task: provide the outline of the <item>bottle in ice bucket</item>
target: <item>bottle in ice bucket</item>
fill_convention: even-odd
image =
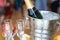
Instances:
[[[31,1],[32,0],[24,0],[25,3],[27,7],[28,13],[29,16],[34,18],[43,19],[42,15],[41,14],[33,4]]]
[[[15,26],[13,26],[10,20],[5,20],[3,25],[2,28],[2,36],[5,37],[5,40],[14,40],[13,36],[15,32],[15,28],[16,30]]]
[[[56,40],[60,40],[60,22],[56,22],[55,27],[56,25],[55,33],[54,31],[53,38],[51,39]]]

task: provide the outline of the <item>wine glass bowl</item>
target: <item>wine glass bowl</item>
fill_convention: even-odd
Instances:
[[[6,40],[14,40],[14,38],[13,38],[16,33],[16,27],[13,25],[11,20],[9,19],[5,20],[4,19],[4,24],[2,26],[2,35],[5,39]]]
[[[19,19],[16,21],[17,23],[16,27],[17,25],[17,35],[20,39],[21,40],[21,32],[23,32],[23,20],[21,19]]]

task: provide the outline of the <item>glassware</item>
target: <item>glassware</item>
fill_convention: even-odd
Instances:
[[[17,21],[17,35],[20,39],[21,40],[30,40],[31,39],[29,35],[28,36],[29,32],[29,26],[28,28],[29,24],[27,19],[20,19],[18,20]]]
[[[4,23],[2,27],[2,36],[5,37],[5,40],[14,40],[14,36],[16,33],[16,27],[12,25],[12,21],[9,19],[5,20],[4,19]]]
[[[30,34],[30,25],[29,22],[30,24],[29,19],[27,16],[24,20],[24,30],[25,34]]]
[[[24,20],[24,40],[32,40],[32,38],[30,33],[31,29],[30,31],[31,26],[30,22],[31,22],[27,16]]]
[[[20,39],[21,40],[22,40],[22,37],[24,33],[23,28],[23,21],[24,20],[20,19],[18,20],[17,21],[17,35]]]
[[[54,31],[53,35],[52,40],[60,40],[60,22],[58,21],[57,20],[54,26]]]

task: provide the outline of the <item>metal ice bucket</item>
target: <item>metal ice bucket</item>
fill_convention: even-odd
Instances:
[[[51,34],[52,36],[51,31],[50,29],[54,27],[52,26],[53,27],[50,26],[51,20],[55,20],[59,19],[59,15],[53,12],[49,11],[40,11],[40,12],[43,17],[43,19],[39,19],[35,18],[29,16],[30,20],[29,18],[30,21],[30,25],[31,29],[30,27],[32,40],[51,40]]]

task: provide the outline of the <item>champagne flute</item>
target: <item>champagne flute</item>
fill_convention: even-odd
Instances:
[[[54,26],[54,32],[58,32],[60,29],[60,21],[56,21],[56,22]]]
[[[29,27],[25,27],[29,24],[27,24],[27,20],[23,19],[24,20],[20,19],[18,20],[17,21],[17,35],[20,39],[21,40],[30,40],[31,39],[30,36],[25,32],[29,30],[26,29]]]
[[[17,35],[20,39],[21,40],[22,40],[22,37],[24,33],[23,28],[23,20],[22,19],[18,19],[17,22]]]
[[[32,40],[32,38],[31,33],[33,33],[32,29],[34,27],[30,27],[34,25],[31,25],[31,23],[32,22],[29,17],[25,17],[24,22],[24,38],[26,38],[22,40]],[[31,31],[32,31],[32,32],[31,32]]]
[[[4,23],[2,29],[2,36],[5,37],[5,40],[14,40],[14,36],[16,33],[15,34],[16,27],[12,25],[12,21],[9,19],[5,20],[4,19]]]
[[[60,21],[56,21],[54,25],[54,29],[52,37],[52,40],[60,40]]]

